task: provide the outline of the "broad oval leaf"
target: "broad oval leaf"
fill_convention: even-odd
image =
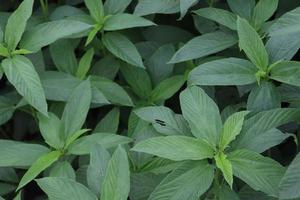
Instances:
[[[81,83],[81,80],[69,74],[61,72],[53,71],[49,71],[41,73],[41,80],[45,93],[47,99],[55,101],[62,101],[66,102],[74,89],[75,88]]]
[[[0,140],[0,151],[2,152],[0,155],[0,166],[3,167],[27,167],[31,165],[41,156],[49,152],[49,149],[44,146],[36,144],[30,144],[9,140]]]
[[[76,178],[76,175],[74,170],[71,164],[67,161],[62,161],[60,162],[56,162],[51,168],[49,172],[49,176],[52,177],[60,177],[69,178],[73,180],[77,179]]]
[[[48,113],[48,117],[47,117],[43,115],[38,115],[40,132],[44,139],[47,144],[56,149],[59,149],[63,147],[64,143],[63,136],[64,138],[64,132],[63,125],[61,121],[56,115],[52,113]]]
[[[189,75],[189,81],[191,84],[204,85],[245,85],[255,83],[256,79],[255,74],[257,71],[256,67],[250,62],[246,60],[237,58],[227,58],[208,62],[200,65],[191,71]]]
[[[102,37],[102,41],[104,45],[112,54],[128,63],[138,67],[145,68],[141,57],[133,43],[128,39],[126,37],[119,33],[107,33]]]
[[[194,86],[184,90],[180,95],[180,103],[182,111],[184,117],[188,122],[191,129],[193,135],[198,138],[204,140],[213,145],[216,146],[219,140],[222,128],[222,122],[218,107],[214,101],[206,94],[204,90],[196,86]]]
[[[230,33],[226,33],[221,31],[215,31],[217,32],[208,33],[194,38],[187,43],[181,48],[177,51],[170,61],[170,63],[177,63],[202,57],[219,52],[227,48],[232,46],[237,43],[237,39],[236,36]]]
[[[184,200],[182,199],[197,200],[204,193],[208,190],[213,181],[214,173],[213,167],[205,161],[189,161],[184,163],[178,167],[172,172],[163,179],[161,183],[157,186],[148,199],[149,200]]]
[[[108,164],[105,177],[103,181],[101,193],[101,200],[127,200],[128,198],[129,193],[130,189],[130,175],[129,164],[128,160],[127,153],[121,146],[119,146],[114,153],[111,158]]]
[[[254,8],[253,13],[252,20],[256,28],[260,28],[263,24],[266,21],[273,16],[277,8],[279,0],[260,0],[256,5]]]
[[[223,150],[232,142],[241,131],[242,129],[245,116],[250,112],[248,111],[243,111],[235,113],[228,117],[223,126],[222,133],[220,141],[220,148]]]
[[[2,61],[2,67],[10,83],[12,83],[18,92],[23,96],[26,101],[40,112],[45,115],[47,115],[47,104],[44,92],[39,76],[30,60],[22,55],[17,55],[11,58],[8,58]]]
[[[280,108],[276,109],[272,109],[268,111],[264,111],[257,114],[246,120],[245,120],[243,128],[237,139],[233,144],[233,148],[238,149],[247,149],[261,153],[263,151],[277,144],[278,138],[278,132],[274,128],[278,127],[287,123],[299,120],[300,116],[300,112],[298,109],[286,108]]]
[[[88,9],[90,13],[90,14],[96,22],[101,23],[104,17],[104,10],[102,0],[84,0],[85,4]]]
[[[95,144],[99,144],[103,147],[106,148],[110,148],[118,146],[120,144],[126,144],[132,142],[132,139],[124,136],[108,133],[93,133],[93,134],[86,136],[81,137],[69,146],[68,151],[69,154],[80,155],[89,154],[91,150],[91,149]]]
[[[280,62],[271,67],[271,74],[270,78],[275,80],[281,82],[292,85],[296,86],[300,86],[300,62],[294,61],[284,61]]]
[[[277,197],[279,189],[279,183],[285,171],[284,167],[275,161],[269,158],[261,156],[260,154],[251,151],[245,150],[238,150],[228,154],[228,158],[232,164],[233,170],[233,174],[244,181],[251,187],[256,190],[261,191],[271,196]]]
[[[104,6],[104,10],[106,15],[112,15],[120,13],[123,13],[131,2],[133,0],[107,0],[106,2],[105,0]]]
[[[263,81],[260,85],[256,85],[251,91],[248,97],[247,104],[247,110],[259,112],[261,111],[268,110],[281,107],[281,96],[275,85],[272,82],[268,81]]]
[[[124,13],[122,14],[118,14],[110,16],[105,22],[104,25],[103,29],[107,31],[112,31],[125,29],[137,27],[142,27],[155,25],[155,23],[141,17],[135,15]]]
[[[133,103],[130,97],[126,91],[119,85],[111,80],[103,77],[93,76],[92,76],[90,80],[91,80],[92,87],[94,87],[100,91],[104,96],[106,98],[111,102],[115,104],[127,106],[133,106]]]
[[[189,160],[201,160],[207,158],[212,158],[214,153],[214,149],[206,142],[200,139],[184,136],[166,136],[162,137],[154,137],[140,142],[132,148],[133,151],[142,152],[155,155],[164,158],[176,161]]]
[[[32,13],[32,11],[34,0],[24,0],[16,10],[12,13],[8,19],[5,30],[5,37],[4,39],[7,45],[10,50],[15,50],[24,32],[26,27],[27,21],[30,17]]]
[[[145,121],[152,123],[155,129],[159,132],[168,135],[189,135],[189,131],[187,126],[188,126],[185,121],[180,121],[174,112],[170,109],[166,107],[162,106],[153,106],[149,107],[145,107],[135,110],[134,111],[135,114]]]
[[[225,26],[233,30],[236,30],[237,28],[236,24],[237,16],[230,12],[229,11],[217,8],[210,7],[208,8],[202,8],[193,12],[197,14],[197,15],[211,20],[215,21],[220,24]]]
[[[106,175],[108,164],[111,158],[111,156],[109,152],[104,148],[100,145],[96,144],[92,149],[90,155],[90,163],[87,169],[87,182],[89,186],[89,187],[93,192],[99,196],[101,190],[105,175]]]
[[[279,18],[268,30],[269,34],[271,37],[276,36],[285,36],[298,35],[298,34],[300,31],[300,7],[298,7],[286,13]]]
[[[280,183],[279,188],[279,195],[280,199],[291,199],[300,198],[300,193],[299,189],[300,185],[300,155],[299,153],[289,166],[287,170]]]
[[[257,68],[265,71],[267,69],[269,62],[268,54],[260,37],[256,31],[249,23],[246,19],[238,18],[237,23],[237,27],[239,39],[239,47],[244,51],[247,56]]]
[[[172,97],[184,84],[186,80],[185,80],[184,76],[180,75],[178,75],[166,79],[162,81],[155,87],[151,93],[150,99],[154,102],[163,101],[168,99]]]
[[[50,199],[61,200],[69,199],[70,198],[74,200],[97,200],[97,197],[87,188],[83,185],[71,179],[66,178],[50,177],[46,177],[48,178],[44,178],[36,180],[39,186],[47,195]]]
[[[41,48],[50,44],[61,38],[66,38],[71,37],[75,35],[89,30],[92,26],[88,24],[81,22],[73,20],[67,20],[63,19],[65,20],[60,20],[48,22],[40,24],[26,32],[22,38],[20,45],[21,48],[24,49],[28,50],[32,52],[36,52],[41,49]]]
[[[59,158],[62,154],[62,152],[58,151],[53,151],[49,153],[42,156],[33,163],[26,173],[25,173],[20,182],[17,189],[18,190],[23,187],[31,181],[38,175],[47,168],[59,159]]]
[[[86,80],[76,87],[69,97],[62,116],[62,121],[64,124],[64,128],[65,138],[70,138],[76,131],[80,130],[84,123],[88,112],[90,107],[92,96],[90,80]]]
[[[142,16],[157,13],[162,13],[167,14],[179,12],[180,8],[180,4],[179,0],[163,0],[165,1],[157,0],[139,0],[139,2],[136,7],[134,13],[136,15]]]

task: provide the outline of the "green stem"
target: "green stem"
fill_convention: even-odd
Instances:
[[[43,14],[45,20],[48,20],[49,13],[48,8],[48,0],[40,0],[40,2]]]
[[[219,193],[221,185],[220,181],[221,177],[221,175],[220,170],[217,169],[215,173],[213,184],[213,192],[214,196],[213,200],[219,200]]]

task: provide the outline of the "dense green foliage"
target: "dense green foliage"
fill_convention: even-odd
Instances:
[[[300,47],[300,1],[294,0],[57,0],[1,1],[0,8],[0,178],[0,199],[105,200],[268,200],[300,199],[300,155],[298,146],[300,115],[300,58],[297,54]]]

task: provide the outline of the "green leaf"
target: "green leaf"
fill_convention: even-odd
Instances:
[[[156,174],[164,174],[172,171],[180,165],[185,162],[188,162],[186,161],[180,161],[182,162],[174,161],[157,157],[155,157],[150,161],[145,164],[141,167],[140,172],[150,172]]]
[[[293,34],[287,36],[283,35],[275,36],[270,37],[266,44],[266,48],[269,55],[270,63],[275,63],[278,61],[287,60],[291,60],[298,50],[300,45],[300,41],[297,34],[293,35]]]
[[[130,175],[129,164],[127,156],[127,152],[120,146],[119,146],[114,153],[111,158],[108,164],[105,177],[103,181],[101,193],[101,200],[127,200],[128,198],[129,193],[130,189]]]
[[[106,0],[104,4],[104,8],[106,15],[113,15],[121,13],[123,13],[131,2],[133,0]]]
[[[254,0],[246,0],[248,1],[240,0],[227,0],[227,2],[231,10],[238,15],[249,20],[250,20],[253,12],[253,10],[255,6],[256,1]]]
[[[223,126],[222,133],[219,145],[222,151],[234,140],[235,140],[236,136],[239,135],[242,129],[243,124],[245,116],[250,112],[248,111],[242,111],[233,114],[230,116],[228,118],[225,122]]]
[[[300,185],[300,155],[299,153],[289,166],[280,183],[279,188],[279,198],[282,199],[291,199],[300,198],[300,193],[299,189]]]
[[[77,77],[81,79],[84,79],[86,76],[88,72],[91,67],[92,60],[94,56],[94,49],[92,48],[88,50],[83,56],[80,61],[77,69],[76,76]]]
[[[228,185],[223,184],[220,189],[219,192],[219,194],[218,194],[220,198],[219,200],[240,200],[239,195],[233,190],[227,186]]]
[[[194,4],[198,2],[198,0],[180,0],[180,19],[182,19],[186,14],[189,8],[193,6]]]
[[[64,143],[64,129],[63,125],[60,119],[54,114],[50,112],[49,114],[48,112],[48,117],[45,116],[40,114],[38,116],[39,121],[39,125],[40,131],[46,143],[52,147],[56,149],[59,149],[63,147]]]
[[[9,140],[0,140],[0,151],[2,152],[0,155],[0,166],[3,167],[27,167],[31,165],[41,156],[49,152],[49,149],[44,146],[36,144],[28,144],[20,142]]]
[[[240,199],[246,200],[250,200],[254,199],[259,200],[276,200],[279,198],[275,198],[261,192],[253,190],[252,188],[246,185],[244,187],[243,186],[239,192]]]
[[[227,159],[227,157],[224,153],[220,153],[215,156],[214,157],[216,164],[217,167],[221,170],[224,177],[226,181],[229,185],[232,190],[233,180],[233,173],[232,166],[231,162]]]
[[[73,200],[97,200],[97,197],[87,188],[83,185],[71,179],[66,178],[46,177],[48,178],[44,178],[36,180],[40,188],[46,193],[49,198],[49,199],[62,200],[69,199],[69,198]]]
[[[182,199],[197,200],[204,193],[208,190],[211,185],[213,181],[214,173],[213,167],[205,161],[190,161],[184,163],[169,174],[162,181],[155,189],[147,200],[184,200]]]
[[[109,55],[104,57],[94,64],[91,70],[91,74],[99,76],[112,80],[115,78],[117,73],[118,73],[120,66],[120,62],[113,56],[112,56]],[[106,67],[109,66],[111,67]]]
[[[259,112],[260,111],[272,109],[281,107],[281,96],[275,85],[271,82],[267,81],[263,81],[260,85],[256,85],[251,91],[248,98],[247,103],[247,110]]]
[[[69,146],[81,136],[90,130],[91,129],[83,129],[79,130],[75,132],[68,138],[67,139],[65,143],[64,149],[68,149]]]
[[[148,199],[149,196],[154,189],[161,181],[163,177],[161,175],[157,175],[150,173],[133,173],[135,174],[131,174],[131,181],[130,196],[129,194],[130,199],[135,200],[141,200]]]
[[[137,95],[141,98],[143,99],[147,99],[150,94],[152,90],[152,86],[150,78],[146,70],[139,68],[126,64],[122,64],[121,67],[121,71],[126,81],[131,87],[131,88],[134,92]]]
[[[138,67],[145,68],[141,57],[133,43],[131,41],[121,34],[117,33],[107,33],[102,37],[102,41],[104,45],[112,54],[128,63]]]
[[[186,129],[179,121],[174,112],[170,109],[166,107],[162,106],[154,106],[150,107],[145,107],[135,110],[134,111],[135,114],[145,121],[152,123],[155,129],[159,132],[168,135],[185,135],[187,134]]]
[[[164,158],[176,161],[189,160],[201,160],[207,158],[213,158],[214,149],[206,142],[200,139],[184,136],[165,136],[163,137],[154,137],[140,142],[132,148],[133,151],[142,152],[155,155]]]
[[[36,52],[40,50],[41,48],[50,44],[54,42],[59,39],[64,38],[75,37],[75,34],[78,34],[89,30],[92,26],[88,24],[79,21],[71,20],[56,20],[58,21],[54,21],[43,23],[38,25],[26,32],[22,38],[20,45],[21,49],[26,49],[32,52]]]
[[[0,56],[7,57],[9,57],[10,53],[9,55],[9,51],[1,42],[0,44]]]
[[[76,176],[75,172],[73,168],[69,162],[67,161],[62,161],[60,162],[56,162],[50,170],[49,175],[50,177],[54,177],[69,178],[73,180],[75,180]]]
[[[184,76],[181,75],[177,75],[166,79],[159,83],[154,89],[151,93],[151,94],[150,98],[152,102],[162,101],[166,100],[170,98],[182,87],[185,82]]]
[[[285,169],[280,164],[273,160],[269,158],[261,156],[261,155],[251,151],[245,150],[239,150],[233,152],[228,155],[228,158],[232,164],[233,170],[233,174],[242,180],[255,190],[261,191],[271,196],[277,197],[279,189],[278,186],[281,179],[284,173]]]
[[[222,111],[221,114],[222,119],[223,123],[228,119],[228,117],[232,115],[240,110],[245,108],[245,103],[243,102],[241,103],[235,104],[226,106]]]
[[[132,142],[132,139],[124,136],[108,133],[93,133],[93,134],[86,136],[81,137],[69,146],[68,151],[69,154],[80,155],[89,154],[91,150],[91,149],[95,144],[99,144],[103,147],[106,148],[110,148],[118,146],[120,144],[126,144]]]
[[[47,168],[57,161],[62,154],[60,151],[53,151],[49,153],[42,156],[37,160],[35,161],[24,175],[21,180],[18,186],[17,190],[18,190],[26,185],[31,181],[38,175]]]
[[[197,14],[197,15],[205,18],[216,22],[233,30],[236,30],[237,28],[236,22],[237,20],[237,16],[230,12],[226,10],[221,9],[217,8],[209,7],[207,8],[202,8],[193,12]]]
[[[152,55],[150,55],[146,57],[146,61],[147,71],[148,71],[152,81],[153,85],[155,86],[167,78],[168,78],[173,75],[174,65],[175,64],[171,64],[167,63],[172,57],[173,56],[175,52],[175,48],[173,44],[168,43],[159,47],[158,49],[155,49],[153,53],[148,53]],[[155,33],[152,34],[155,35]]]
[[[227,48],[232,46],[237,43],[237,38],[233,35],[229,33],[225,33],[220,31],[215,31],[217,32],[208,33],[194,38],[187,43],[181,48],[177,51],[170,61],[170,63],[177,63],[185,61],[203,57],[206,56],[219,52]]]
[[[119,125],[120,115],[120,109],[116,107],[114,108],[106,114],[96,126],[94,130],[94,132],[102,132],[117,133]]]
[[[271,74],[270,78],[277,81],[292,85],[299,86],[300,86],[300,62],[294,61],[284,61],[277,63],[270,68],[271,70]]]
[[[87,170],[87,180],[89,187],[98,197],[99,195],[102,187],[103,181],[107,171],[107,167],[110,159],[111,159],[111,156],[109,152],[104,148],[100,145],[95,145],[92,149],[90,155],[90,163]]]
[[[298,35],[300,31],[300,8],[298,7],[286,13],[279,18],[268,30],[269,34],[271,37],[276,36],[285,36],[285,38],[295,35]]]
[[[12,118],[13,114],[14,113],[16,108],[15,107],[11,101],[2,96],[1,98],[0,96],[0,125],[2,125],[6,123],[6,122]]]
[[[81,80],[69,74],[61,72],[53,71],[46,71],[48,72],[41,73],[41,80],[45,93],[47,99],[57,101],[62,101],[66,102],[73,91],[81,82]]]
[[[24,0],[20,5],[10,16],[7,22],[5,30],[5,36],[4,40],[7,45],[8,49],[11,51],[15,50],[18,44],[19,43],[24,32],[26,27],[27,21],[30,17],[32,14],[32,10],[34,1],[32,0]]]
[[[265,21],[266,21],[271,17],[272,17],[275,12],[277,9],[278,4],[279,0],[259,0],[255,7],[254,8],[253,13],[252,20],[254,23],[254,27],[258,28],[257,29],[261,27]]]
[[[92,86],[100,90],[109,101],[115,104],[117,104],[127,106],[133,106],[133,103],[129,95],[128,94],[121,86],[114,82],[108,79],[103,77],[93,76],[91,79]]]
[[[172,46],[171,42],[172,43],[175,43],[184,42],[184,43],[193,38],[193,35],[189,32],[181,28],[175,26],[167,25],[156,25],[158,26],[153,26],[149,27],[143,31],[143,34],[146,40],[156,46],[160,44],[161,44],[162,45],[167,45]],[[158,44],[154,44],[153,42],[155,42],[160,43]]]
[[[268,54],[267,53],[263,43],[260,37],[253,27],[247,22],[247,20],[240,18],[238,18],[237,23],[237,27],[239,38],[239,47],[244,51],[247,56],[257,68],[262,70],[264,71],[267,69],[269,62]]]
[[[13,84],[17,91],[23,96],[26,101],[40,112],[45,115],[47,115],[47,104],[45,96],[44,91],[41,84],[40,79],[33,65],[30,60],[23,56],[17,55],[12,58],[9,58],[2,61],[2,67],[4,71],[7,78],[11,84]]]
[[[261,153],[262,152],[275,145],[278,144],[278,136],[281,141],[282,139],[282,133],[277,130],[273,129],[280,126],[291,122],[296,121],[300,118],[300,114],[299,110],[290,108],[277,108],[279,109],[274,109],[266,111],[261,112],[255,115],[248,119],[244,123],[244,127],[242,131],[235,142],[237,142],[232,146],[239,149],[244,148]]]
[[[105,31],[112,31],[125,29],[137,27],[142,27],[155,25],[155,23],[151,22],[151,21],[141,17],[135,15],[124,13],[120,14],[118,14],[110,16],[105,22],[103,27]]]
[[[89,80],[85,80],[87,81],[84,81],[74,89],[69,98],[64,110],[62,117],[62,121],[64,124],[65,129],[64,134],[65,132],[65,138],[68,138],[72,136],[76,131],[80,130],[84,123],[88,112],[90,107],[92,95],[91,92],[91,85]]]
[[[50,48],[50,51],[51,57],[56,67],[59,71],[64,72],[70,74],[75,74],[76,68],[78,66],[76,56],[74,51],[75,49],[72,43],[74,41],[66,39],[61,39],[51,44],[49,50]]]
[[[103,22],[104,14],[105,16],[104,11],[102,0],[84,0],[85,4],[89,11],[93,19],[98,23],[102,23]]]
[[[103,28],[103,24],[96,24],[95,26],[94,24],[94,28],[89,32],[85,45],[86,46],[88,46],[94,39],[95,38],[96,38],[97,33]]]
[[[189,81],[191,84],[202,85],[245,85],[250,84],[256,82],[255,74],[257,71],[256,67],[250,62],[246,60],[237,58],[225,58],[219,60],[211,61],[200,65],[191,71],[189,75]]]
[[[188,122],[191,128],[192,133],[196,137],[206,141],[214,146],[216,146],[219,141],[220,134],[222,129],[222,122],[218,107],[212,99],[200,88],[196,86],[194,86],[184,90],[180,95],[180,103],[182,111],[184,117]]]
[[[177,0],[163,0],[165,1],[157,0],[139,0],[139,1],[136,7],[135,8],[134,14],[136,15],[143,16],[151,14],[158,13],[166,14],[175,13],[179,11],[180,9],[180,2]]]

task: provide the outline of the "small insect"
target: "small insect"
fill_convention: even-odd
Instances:
[[[155,122],[162,126],[166,126],[166,123],[164,121],[157,119],[155,119]]]

